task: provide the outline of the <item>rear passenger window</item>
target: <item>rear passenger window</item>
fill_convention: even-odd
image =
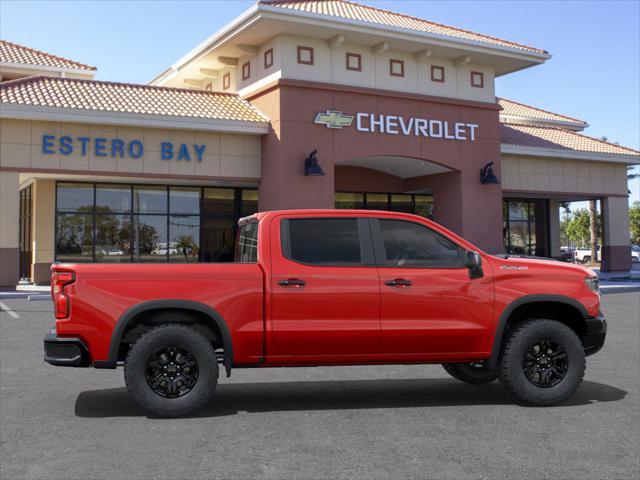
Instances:
[[[424,226],[412,222],[380,219],[379,221],[385,249],[385,266],[402,267],[408,267],[457,268],[462,267],[461,248],[443,236]]]
[[[283,239],[283,253],[286,258],[305,264],[329,266],[362,265],[362,252],[358,227],[358,220],[354,218],[312,218],[310,219],[291,219],[283,221],[282,235]]]
[[[238,235],[238,242],[235,254],[235,262],[240,263],[256,263],[258,259],[258,222],[251,222],[240,227]]]

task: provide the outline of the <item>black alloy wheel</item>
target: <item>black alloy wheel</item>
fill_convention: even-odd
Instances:
[[[169,398],[178,398],[190,392],[194,387],[198,379],[198,364],[196,359],[193,354],[184,348],[173,346],[167,346],[161,348],[148,358],[145,375],[147,383],[153,392],[162,397]]]
[[[537,387],[546,388],[550,388],[559,384],[566,375],[568,368],[568,356],[564,348],[559,344],[548,339],[543,339],[530,346],[524,353],[523,364],[523,371],[528,381]]]

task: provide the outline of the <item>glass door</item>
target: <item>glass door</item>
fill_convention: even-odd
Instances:
[[[32,184],[20,191],[19,218],[19,273],[21,281],[31,281],[32,275],[32,246],[33,228],[32,223],[33,201],[33,191]]]

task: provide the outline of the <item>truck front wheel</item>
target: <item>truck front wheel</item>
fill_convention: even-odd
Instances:
[[[185,325],[169,324],[152,328],[140,336],[130,349],[126,359],[124,373],[127,390],[134,402],[146,411],[161,417],[175,417],[185,415],[202,407],[211,400],[217,384],[218,374],[218,363],[216,354],[210,342],[199,332]]]
[[[558,321],[543,319],[527,321],[517,326],[509,336],[504,349],[499,367],[499,379],[524,404],[535,406],[550,406],[559,404],[569,398],[577,389],[581,383],[585,372],[586,364],[584,349],[581,341],[574,331]]]
[[[442,364],[442,365],[446,372],[456,379],[470,384],[479,385],[487,384],[494,381],[497,377],[496,372],[488,367],[487,363],[483,361],[468,363],[458,363]]]

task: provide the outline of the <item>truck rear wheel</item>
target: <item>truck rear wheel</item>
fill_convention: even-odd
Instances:
[[[168,324],[152,328],[139,337],[129,351],[126,359],[124,373],[126,386],[129,394],[135,403],[146,411],[161,417],[175,417],[185,415],[202,407],[212,398],[217,384],[218,374],[218,363],[216,354],[210,342],[199,332],[185,325]]]
[[[503,352],[499,369],[500,380],[524,404],[535,406],[549,406],[556,405],[566,400],[577,390],[584,376],[586,364],[584,349],[581,341],[574,331],[562,323],[553,320],[539,319],[527,321],[518,326],[509,337]]]
[[[468,383],[476,385],[483,385],[494,381],[497,377],[495,370],[489,369],[487,363],[483,361],[468,363],[460,363],[442,364],[443,368],[455,379]]]

